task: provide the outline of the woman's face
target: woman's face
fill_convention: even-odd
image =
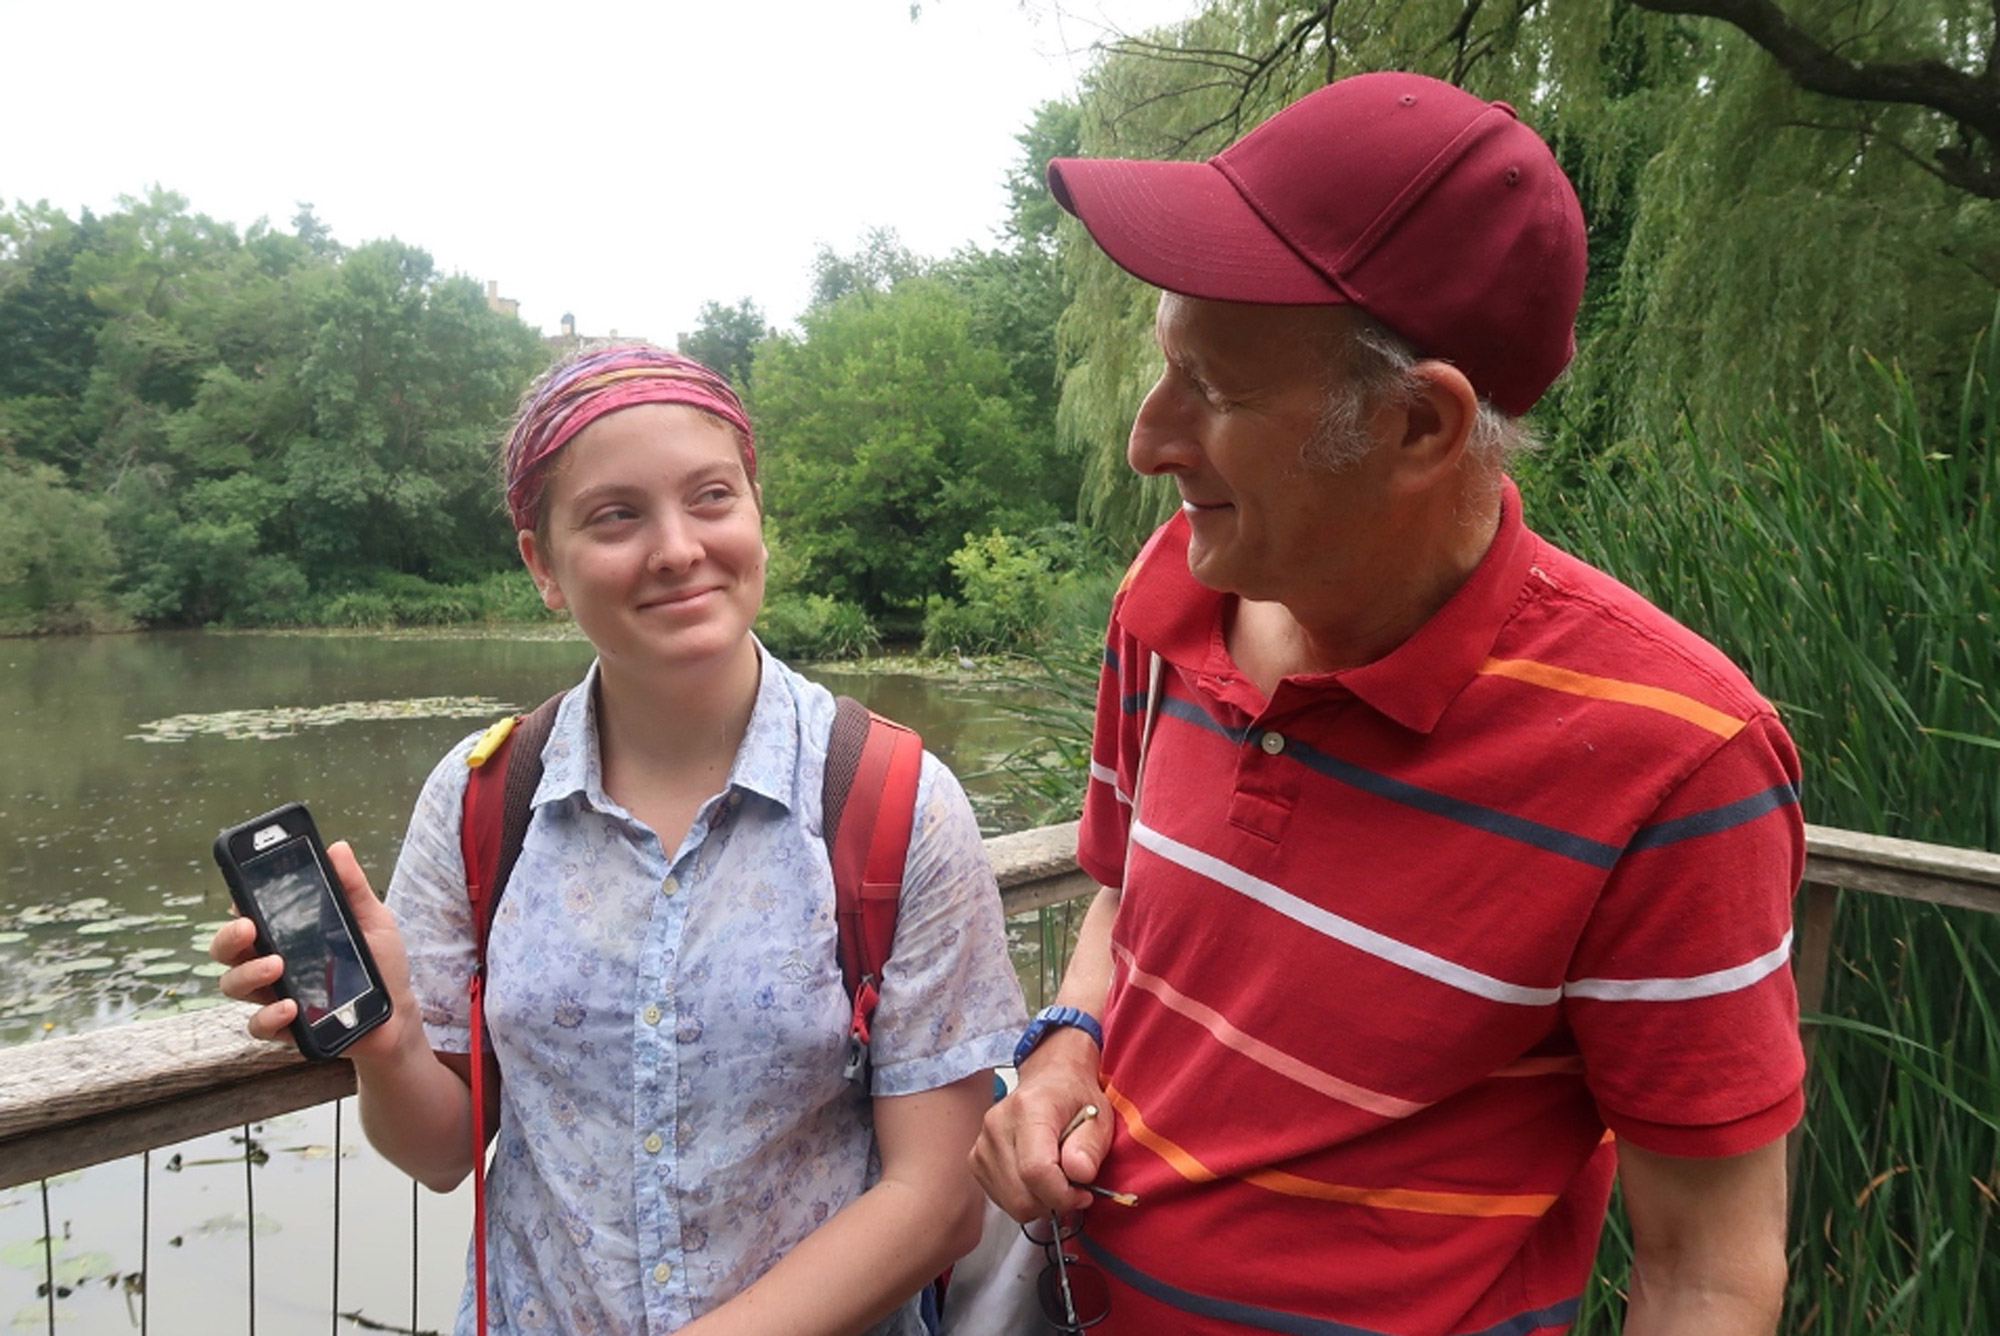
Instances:
[[[568,608],[609,668],[644,671],[722,662],[743,649],[763,595],[766,559],[757,493],[748,479],[733,431],[718,420],[682,404],[643,404],[611,412],[577,433],[553,463],[544,526],[519,533],[520,550],[550,609]]]

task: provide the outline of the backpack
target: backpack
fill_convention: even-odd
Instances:
[[[843,1074],[850,1082],[864,1082],[869,1065],[870,1025],[896,928],[923,750],[921,739],[912,729],[873,713],[852,697],[838,695],[823,782],[823,834],[833,872],[838,956],[852,1008]],[[460,839],[477,942],[476,966],[469,981],[476,1288],[480,1332],[486,1332],[484,1158],[485,1122],[483,992],[487,942],[498,903],[520,853],[542,771],[542,752],[564,693],[557,693],[528,714],[505,717],[488,729],[468,755],[469,776],[461,810]],[[941,1277],[925,1304],[933,1306],[942,1293]]]

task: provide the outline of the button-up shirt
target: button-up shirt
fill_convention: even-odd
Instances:
[[[834,698],[765,653],[757,702],[724,790],[705,802],[675,850],[604,793],[593,705],[595,670],[563,700],[548,741],[531,825],[490,934],[487,1027],[502,1069],[501,1116],[488,1192],[490,1322],[493,1332],[669,1332],[729,1299],[873,1182],[879,1171],[868,1095],[842,1077],[850,1003],[836,958],[833,885],[821,828],[823,776]],[[872,1094],[885,1097],[934,1089],[1005,1061],[1024,1018],[994,883],[972,812],[953,775],[925,755],[897,930],[872,1028]],[[466,984],[476,958],[458,832],[470,738],[439,763],[420,796],[388,898],[401,926],[428,1037],[441,1053],[469,1050]],[[900,1335],[922,1331],[912,1303],[875,1329]],[[469,1281],[456,1324],[462,1334],[475,1328]]]

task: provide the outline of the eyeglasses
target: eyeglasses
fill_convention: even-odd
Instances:
[[[1052,1213],[1046,1220],[1036,1219],[1021,1226],[1024,1236],[1047,1252],[1049,1261],[1037,1278],[1037,1296],[1044,1316],[1057,1334],[1073,1336],[1104,1320],[1109,1310],[1108,1285],[1102,1273],[1092,1264],[1081,1259],[1069,1246],[1082,1233],[1083,1223],[1080,1216],[1063,1217]]]

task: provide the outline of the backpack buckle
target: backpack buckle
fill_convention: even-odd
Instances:
[[[847,1054],[842,1070],[843,1078],[850,1082],[861,1082],[868,1068],[870,1059],[870,1043],[860,1032],[851,1031],[847,1042]]]

